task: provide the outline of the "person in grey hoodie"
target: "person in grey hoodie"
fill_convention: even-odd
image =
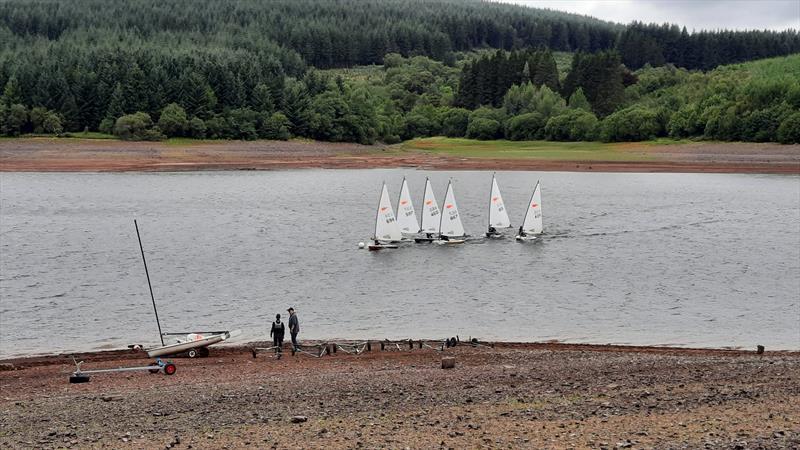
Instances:
[[[288,323],[292,344],[294,349],[298,348],[297,338],[297,334],[298,334],[300,330],[298,317],[295,313],[294,308],[290,307],[288,311],[290,315]]]

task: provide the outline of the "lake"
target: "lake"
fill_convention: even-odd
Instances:
[[[288,171],[90,174],[70,173],[0,173],[0,356],[123,347],[131,343],[155,344],[159,340],[132,219],[138,220],[163,330],[242,329],[238,342],[268,338],[270,320],[290,306],[297,308],[303,338],[441,338],[457,335],[509,341],[543,341],[754,348],[759,343],[770,349],[800,349],[800,177],[767,175],[498,172],[498,181],[514,227],[519,225],[533,185],[541,179],[546,236],[533,243],[477,239],[460,246],[409,245],[378,253],[358,249],[357,243],[371,237],[381,182],[385,179],[395,202],[403,175],[408,177],[413,200],[420,203],[426,175],[431,178],[439,202],[451,177],[466,231],[479,237],[485,230],[492,172],[445,172],[409,170],[296,170]]]

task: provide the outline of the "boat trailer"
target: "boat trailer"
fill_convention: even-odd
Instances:
[[[154,374],[162,371],[166,375],[172,375],[176,373],[177,368],[175,364],[171,362],[165,362],[158,358],[152,363],[146,366],[124,367],[105,369],[82,370],[81,367],[84,361],[77,362],[73,356],[73,361],[77,369],[70,375],[69,382],[74,384],[77,383],[85,383],[90,381],[90,375],[100,373],[126,372],[133,371],[148,371]]]

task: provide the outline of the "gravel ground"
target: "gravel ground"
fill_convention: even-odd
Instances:
[[[339,353],[317,359],[303,355],[272,358],[265,352],[254,359],[247,348],[212,349],[211,357],[199,359],[175,358],[179,371],[173,376],[141,372],[94,375],[90,384],[68,384],[68,376],[73,367],[67,355],[2,362],[0,376],[0,447],[11,448],[392,448],[800,448],[800,352],[756,353],[743,351],[636,348],[551,344],[503,344],[494,349],[459,346],[444,353],[457,359],[455,369],[441,370],[442,353],[432,350],[371,352],[356,356]],[[146,364],[150,362],[140,354],[109,352],[79,355],[85,362],[84,369]]]

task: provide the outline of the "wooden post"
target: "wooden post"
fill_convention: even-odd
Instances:
[[[451,369],[455,368],[455,357],[443,357],[441,363],[442,369]]]

